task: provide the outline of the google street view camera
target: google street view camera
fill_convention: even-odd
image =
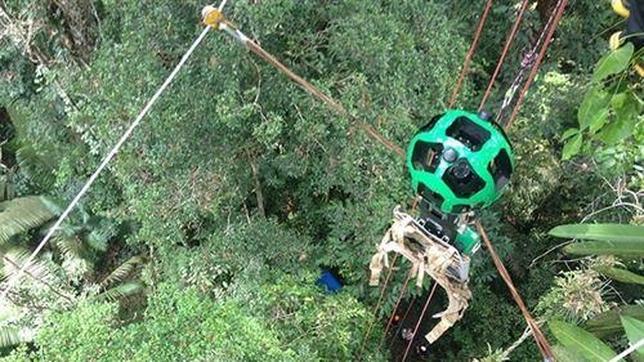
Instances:
[[[443,213],[452,214],[467,212],[474,209],[487,207],[499,198],[508,183],[514,167],[514,158],[512,148],[502,129],[483,114],[479,115],[459,110],[451,110],[434,118],[417,133],[410,142],[407,152],[406,161],[414,191],[435,208]]]

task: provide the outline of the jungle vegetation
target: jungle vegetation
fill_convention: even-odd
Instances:
[[[397,271],[372,332],[364,341],[380,291],[368,285],[368,263],[391,219],[392,208],[413,198],[401,159],[370,140],[347,119],[334,114],[271,68],[223,35],[211,33],[164,96],[7,298],[0,302],[0,356],[2,361],[126,361],[222,360],[243,361],[395,360],[386,344],[379,344],[406,272]],[[524,299],[562,360],[604,360],[644,335],[642,240],[644,168],[643,82],[630,67],[643,56],[627,45],[616,53],[608,49],[607,38],[622,25],[607,1],[572,0],[510,135],[519,164],[505,197],[479,215]],[[0,4],[0,290],[24,260],[198,34],[200,1],[6,0]],[[417,129],[446,107],[484,1],[360,1],[231,0],[225,12],[241,29],[302,76],[335,96],[354,114],[358,114],[394,142],[404,146]],[[464,318],[431,348],[430,360],[533,361],[540,357],[531,337],[517,344],[526,324],[484,248],[475,255],[471,275],[473,298]],[[476,110],[520,0],[495,3],[457,105]],[[492,113],[499,106],[525,51],[540,33],[551,1],[534,1],[489,103]],[[316,282],[322,267],[338,272],[345,285],[340,293],[327,294]],[[406,301],[427,292],[410,287]]]

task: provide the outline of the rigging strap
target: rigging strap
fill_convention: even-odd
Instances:
[[[522,3],[511,30],[505,42],[504,47],[501,54],[494,71],[488,83],[488,85],[480,103],[478,110],[479,112],[483,111],[485,106],[486,102],[490,95],[495,82],[500,72],[510,48],[516,36],[524,14],[531,0],[523,0]]]
[[[494,0],[487,0],[486,4],[478,22],[476,30],[471,44],[466,55],[464,62],[455,87],[448,103],[448,108],[452,108],[456,101],[461,88],[463,82],[469,70],[470,64],[479,42],[481,34],[490,11]]]
[[[205,7],[202,12],[203,21],[207,25],[221,30],[233,38],[239,43],[274,67],[311,95],[321,101],[328,107],[340,115],[348,118],[355,123],[373,140],[381,144],[401,157],[404,157],[405,153],[403,149],[399,146],[387,139],[371,125],[353,115],[339,102],[294,72],[281,62],[274,56],[262,48],[260,45],[253,41],[228,21],[224,17],[220,15],[218,10],[211,7]]]

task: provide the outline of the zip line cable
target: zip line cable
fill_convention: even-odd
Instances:
[[[418,319],[412,334],[411,338],[408,343],[403,356],[402,361],[403,362],[406,360],[409,351],[413,343],[418,330],[423,319],[426,313],[428,307],[433,297],[438,285],[439,284],[435,282],[430,292],[422,310],[419,319]]]
[[[505,126],[506,129],[512,125],[522,105],[528,90],[537,75],[540,65],[550,44],[555,31],[563,15],[565,9],[568,3],[568,0],[559,0],[556,8],[552,12],[548,22],[552,22],[538,56],[530,72],[528,79],[519,93],[519,96],[510,117]]]
[[[397,336],[401,331],[403,327],[408,315],[416,301],[416,296],[414,296],[408,305],[406,311],[401,320],[393,336]],[[393,343],[393,339],[392,337],[389,344],[390,349]]]
[[[495,82],[500,72],[510,48],[516,36],[521,23],[525,12],[531,0],[523,0],[515,21],[509,34],[505,42],[505,44],[497,63],[496,67],[490,79],[487,87],[479,106],[478,110],[479,112],[483,110],[485,106],[486,102],[490,95]]]
[[[413,274],[413,269],[411,269],[408,274],[402,286],[394,307],[387,324],[384,332],[381,338],[379,343],[378,348],[381,348],[391,327],[396,314],[398,308],[404,296],[409,282]]]
[[[550,345],[537,324],[534,320],[524,303],[511,278],[507,270],[498,256],[484,229],[479,221],[477,221],[476,226],[486,246],[499,273],[506,284],[515,302],[518,306],[522,313],[524,318],[531,329],[536,343],[546,361],[554,361],[554,357]]]
[[[493,3],[493,0],[488,0],[480,17],[478,22],[476,31],[469,49],[467,53],[460,73],[455,87],[448,103],[448,108],[452,108],[456,101],[461,88],[463,82],[469,70],[470,64],[479,42],[481,34]]]
[[[631,345],[626,349],[622,352],[607,362],[616,362],[620,361],[625,357],[629,355],[640,348],[644,346],[644,338],[642,338],[635,343]]]
[[[477,219],[476,226],[500,275],[506,284],[515,302],[521,311],[526,322],[532,331],[533,337],[543,357],[544,361],[554,361],[554,356],[550,345],[539,326],[534,320],[524,303],[509,274],[488,237],[481,223]],[[540,39],[546,34],[538,56],[531,69],[530,75],[524,86],[519,94],[519,97],[511,115],[504,127],[507,131],[512,124],[522,104],[524,98],[538,71],[542,60],[550,44],[554,32],[560,21],[567,4],[567,0],[559,0],[555,8],[553,9],[548,21],[541,33]],[[539,39],[534,47],[532,53],[538,48]]]
[[[0,297],[0,300],[4,300],[23,274],[40,252],[53,236],[61,225],[111,161],[117,154],[123,145],[130,137],[152,107],[168,87],[183,67],[189,58],[208,33],[211,27],[204,28],[200,34],[188,49],[174,69],[159,88],[150,99],[126,131],[101,162],[98,167],[85,183],[79,192],[73,199],[46,234],[36,248],[16,273],[9,278],[7,286]],[[219,7],[220,12],[227,0],[223,0]]]
[[[387,286],[390,280],[394,270],[394,266],[397,260],[399,255],[395,254],[389,269],[382,287],[381,288],[378,300],[375,307],[373,311],[372,317],[368,325],[367,330],[362,340],[360,349],[358,355],[361,356],[364,349],[369,336],[377,318],[377,315],[384,300],[387,290]]]
[[[405,156],[404,150],[399,146],[387,139],[371,125],[364,121],[359,119],[351,114],[343,105],[300,76],[295,73],[255,42],[250,39],[238,29],[224,19],[223,16],[215,15],[216,24],[207,24],[219,28],[232,37],[249,50],[261,58],[281,72],[311,95],[321,101],[331,109],[342,116],[346,117],[356,123],[374,140],[378,142],[401,157]]]
[[[559,19],[554,24],[555,14],[564,5],[562,0],[559,0],[555,6],[547,22],[529,52],[524,55],[519,70],[505,96],[503,100],[499,111],[496,117],[495,122],[507,130],[512,123],[510,118],[502,121],[503,116],[507,108],[511,105],[515,98],[516,93],[524,79],[525,73],[528,69],[538,71],[541,61],[538,65],[536,59],[543,49],[545,53],[550,44],[551,35],[549,38],[547,35],[550,29],[556,29]],[[524,93],[528,89],[532,81],[524,83]]]

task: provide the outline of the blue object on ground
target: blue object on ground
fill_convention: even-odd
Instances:
[[[318,277],[317,283],[321,285],[325,288],[328,293],[335,293],[339,291],[342,287],[342,285],[338,278],[331,272],[327,270],[324,270],[319,278]]]

